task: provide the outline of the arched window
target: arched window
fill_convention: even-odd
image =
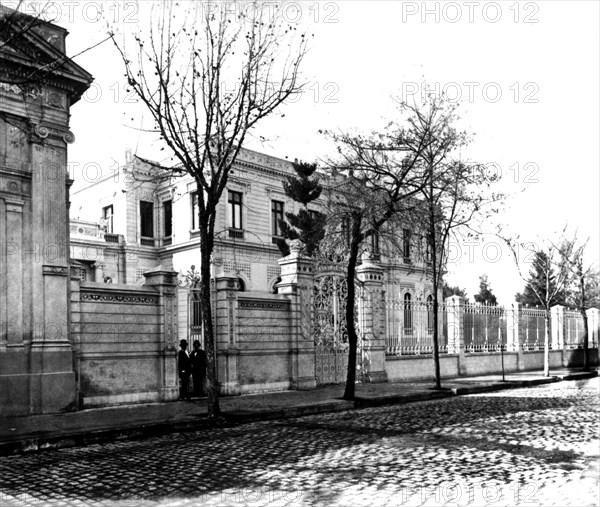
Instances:
[[[430,294],[427,298],[427,321],[428,333],[432,333],[434,328],[433,304],[433,298]]]
[[[238,283],[238,290],[239,292],[243,292],[246,290],[246,286],[245,283],[243,279],[238,277],[237,281]]]
[[[411,296],[408,292],[404,296],[404,333],[408,335],[413,333],[413,320],[412,307]]]

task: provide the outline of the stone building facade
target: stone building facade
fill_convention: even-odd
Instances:
[[[67,145],[75,140],[69,129],[70,108],[76,103],[92,81],[92,76],[65,56],[66,30],[54,25],[38,21],[28,28],[31,18],[3,8],[0,13],[8,22],[4,25],[0,50],[0,269],[0,415],[34,414],[67,410],[76,408],[76,377],[73,365],[73,350],[70,333],[69,286],[69,241],[68,194],[71,183],[67,170]]]

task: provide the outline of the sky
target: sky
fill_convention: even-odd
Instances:
[[[507,234],[541,246],[549,238],[556,239],[565,226],[584,239],[590,237],[588,261],[599,264],[600,125],[600,1],[544,1],[456,2],[384,1],[286,2],[289,21],[298,21],[310,34],[310,50],[301,69],[307,84],[301,97],[261,124],[247,147],[285,159],[320,160],[333,153],[333,146],[320,130],[371,132],[396,116],[393,98],[411,99],[429,88],[461,102],[462,125],[476,135],[467,155],[473,160],[494,165],[503,174],[499,189],[508,194],[504,210],[488,226],[501,223]],[[105,42],[73,59],[96,78],[92,87],[72,109],[71,128],[77,138],[68,155],[75,182],[94,179],[99,171],[110,171],[123,162],[127,147],[142,156],[158,159],[154,134],[139,132],[148,114],[125,92],[123,63],[111,42]],[[465,288],[471,297],[478,291],[479,276],[485,272],[500,303],[510,304],[523,284],[509,250],[496,237],[486,236],[477,241],[454,245],[448,268],[448,283]],[[70,2],[55,2],[47,14],[68,30],[67,53],[73,56],[106,38],[106,18],[124,32],[147,26],[151,2]],[[525,273],[529,265],[521,262]]]

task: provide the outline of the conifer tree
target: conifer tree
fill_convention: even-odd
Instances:
[[[479,277],[480,281],[480,289],[479,293],[474,296],[475,301],[478,303],[495,306],[497,305],[497,297],[493,294],[486,274],[484,274]]]
[[[286,195],[303,206],[298,213],[286,212],[287,222],[281,219],[280,226],[283,238],[277,239],[277,245],[284,257],[290,254],[289,246],[286,240],[300,239],[305,245],[304,254],[311,256],[317,248],[325,233],[324,222],[324,214],[308,209],[308,203],[318,199],[322,191],[322,187],[319,183],[318,178],[313,176],[317,168],[317,163],[294,162],[293,166],[296,176],[288,176],[286,181],[282,184]]]
[[[536,306],[542,304],[540,298],[545,301],[549,295],[548,306],[561,305],[565,305],[565,292],[563,289],[557,290],[556,285],[556,277],[553,266],[550,262],[547,253],[541,250],[535,252],[528,280],[522,293],[516,294],[515,298],[517,302],[527,306]],[[548,282],[548,289],[545,287]],[[545,279],[548,275],[548,280]]]

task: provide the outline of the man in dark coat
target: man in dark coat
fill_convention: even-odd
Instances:
[[[180,382],[180,400],[184,399],[189,400],[191,396],[189,390],[189,382],[191,371],[191,362],[187,350],[187,340],[183,339],[180,342],[180,349],[178,353],[178,367]]]
[[[195,340],[193,344],[194,349],[190,355],[192,376],[193,378],[194,392],[196,396],[204,396],[204,382],[206,374],[206,355],[205,351],[201,349],[199,340]]]

